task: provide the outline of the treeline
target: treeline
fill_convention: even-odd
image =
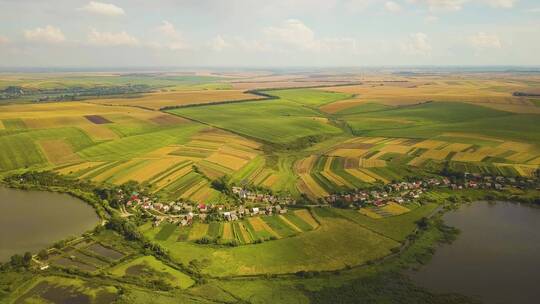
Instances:
[[[34,101],[38,102],[55,101],[70,101],[87,99],[90,97],[105,97],[118,95],[146,93],[152,91],[153,87],[141,84],[133,85],[127,84],[129,85],[109,86],[99,86],[87,88],[85,87],[76,87],[52,89],[24,89],[20,87],[12,86],[8,87],[0,92],[0,99],[14,99],[26,97],[29,98],[34,98]]]
[[[88,181],[74,179],[68,178],[57,173],[48,171],[29,171],[24,173],[11,175],[3,179],[3,183],[9,187],[26,190],[39,190],[66,193],[78,198],[91,205],[95,209],[97,214],[103,219],[109,218],[113,212],[110,207],[105,194],[115,191],[111,189],[100,188]]]

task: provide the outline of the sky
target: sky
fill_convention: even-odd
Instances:
[[[534,0],[149,0],[106,0],[102,1],[70,0],[0,0],[0,67],[297,67],[337,67],[439,65],[540,65],[540,1]]]

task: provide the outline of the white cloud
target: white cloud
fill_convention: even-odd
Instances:
[[[436,16],[430,15],[426,17],[425,16],[425,21],[428,23],[434,23],[438,21],[440,19]]]
[[[344,5],[345,9],[351,12],[360,12],[366,10],[373,2],[373,0],[348,0],[344,2]]]
[[[540,13],[540,7],[536,8],[532,8],[527,10],[527,12],[534,13]]]
[[[484,2],[493,7],[500,8],[513,8],[514,6],[518,1],[519,0],[484,0]]]
[[[430,11],[456,11],[461,10],[464,4],[470,0],[408,0],[409,3],[427,5]]]
[[[88,41],[90,44],[102,46],[134,46],[139,45],[138,39],[130,35],[124,31],[115,33],[109,32],[99,32],[95,29],[91,29],[90,33],[88,35]]]
[[[385,9],[390,12],[399,12],[401,10],[401,6],[397,3],[393,1],[387,1],[385,4]]]
[[[40,27],[33,29],[24,31],[24,36],[27,40],[32,41],[38,42],[57,43],[64,42],[66,39],[64,35],[60,29],[50,25],[48,25],[42,28]]]
[[[163,21],[161,25],[155,29],[166,38],[167,42],[161,45],[171,50],[181,50],[189,48],[186,42],[185,42],[181,33],[175,28],[173,24],[167,21]]]
[[[476,34],[469,37],[469,41],[473,47],[474,47],[479,50],[482,49],[498,49],[502,48],[502,44],[499,38],[496,34],[489,34],[482,32],[480,32]]]
[[[432,47],[428,40],[428,38],[426,34],[419,32],[420,33],[411,34],[407,42],[406,42],[401,45],[402,51],[408,54],[415,55],[428,55],[432,52]]]
[[[315,32],[301,21],[294,19],[289,19],[282,23],[281,25],[268,27],[263,29],[264,43],[272,45],[264,49],[285,50],[299,50],[316,52],[341,51],[356,51],[357,43],[356,39],[347,37],[333,37],[317,38]]]
[[[95,14],[110,16],[117,16],[124,15],[125,13],[123,9],[113,4],[106,3],[93,1],[90,1],[88,4],[81,8],[79,9],[81,10],[89,12]]]
[[[230,43],[224,39],[220,34],[210,41],[210,47],[214,50],[219,52],[231,47],[231,43]]]
[[[410,3],[415,4],[419,4],[427,6],[430,11],[458,11],[462,9],[465,4],[470,3],[481,3],[496,8],[506,8],[504,9],[512,8],[520,0],[406,0]]]
[[[269,40],[285,44],[291,46],[295,47],[308,49],[313,47],[315,42],[315,35],[313,31],[303,23],[301,21],[294,19],[289,19],[284,22],[279,26],[271,26],[263,29],[263,33]]]

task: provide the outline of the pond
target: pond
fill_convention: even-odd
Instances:
[[[442,245],[438,248],[431,261],[416,272],[410,273],[411,278],[419,285],[438,292],[454,292],[478,298],[486,303],[540,303],[540,289],[537,284],[540,280],[540,208],[506,202],[489,203],[485,202],[476,202],[470,205],[463,206],[459,210],[450,212],[444,215],[444,220],[448,225],[458,228],[461,232],[456,241],[449,245]]]
[[[98,224],[100,220],[92,207],[84,202],[69,195],[42,191],[27,191],[0,187],[0,262],[5,262],[14,254],[29,251],[34,253],[51,245],[55,242],[71,236],[76,236],[90,230]]]

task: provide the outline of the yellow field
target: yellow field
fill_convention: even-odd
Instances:
[[[80,160],[79,156],[73,152],[72,146],[63,140],[59,139],[53,140],[42,140],[38,142],[47,159],[50,163],[55,164],[59,164],[73,162]]]
[[[262,184],[264,186],[270,188],[275,185],[278,180],[279,180],[279,176],[275,174],[272,173],[271,175],[266,178]]]
[[[360,210],[359,208],[359,213],[361,213],[361,214],[369,217],[375,219],[381,219],[382,217],[382,216],[374,212],[367,208],[361,208]]]
[[[387,212],[392,214],[393,215],[398,215],[406,213],[410,211],[410,209],[393,202],[391,202],[381,208],[382,209]]]
[[[249,223],[251,224],[255,231],[259,232],[260,231],[265,231],[273,235],[278,238],[280,238],[279,234],[272,230],[272,228],[267,224],[259,217],[252,217],[248,218]]]
[[[441,146],[445,144],[445,142],[436,140],[425,140],[415,144],[414,147],[418,148],[431,149],[436,149]]]
[[[241,158],[246,160],[250,160],[256,157],[258,155],[252,151],[254,150],[250,150],[248,151],[235,148],[228,145],[227,145],[220,148],[219,151],[230,155],[234,155],[236,157]]]
[[[359,168],[366,168],[385,167],[386,165],[386,161],[378,159],[370,159],[360,158],[359,161]]]
[[[512,161],[520,163],[524,163],[530,160],[535,158],[538,155],[525,152],[518,152],[520,153],[516,153],[506,158]]]
[[[528,164],[535,165],[540,165],[540,156],[539,156],[534,159],[528,162]]]
[[[227,240],[233,240],[234,238],[233,232],[232,229],[232,224],[227,222],[223,224],[223,230],[222,239]]]
[[[379,180],[386,184],[387,183],[391,182],[390,181],[373,172],[368,169],[359,169],[357,170],[361,171],[366,174],[372,177],[377,180]]]
[[[497,147],[507,150],[510,150],[518,152],[532,152],[537,151],[536,147],[535,146],[531,144],[518,142],[512,141],[506,141]]]
[[[451,151],[445,150],[447,149],[440,150],[430,149],[422,154],[422,158],[426,159],[443,160],[446,158]]]
[[[368,183],[372,183],[376,181],[376,179],[360,170],[361,169],[345,169],[346,172],[352,175],[360,180]]]
[[[534,165],[513,165],[513,167],[521,176],[526,177],[532,177],[534,176],[537,169],[540,168],[540,166]]]
[[[381,152],[389,153],[393,153],[406,154],[410,149],[411,151],[411,147],[407,146],[393,144],[389,144],[380,149]]]
[[[239,226],[240,230],[240,234],[241,233],[243,238],[246,242],[250,242],[251,238],[249,233],[247,229],[243,223],[241,221],[238,226]]]
[[[116,174],[128,169],[139,164],[140,162],[145,160],[136,159],[132,159],[127,162],[124,163],[109,169],[102,173],[92,178],[92,180],[98,182],[102,182],[112,177]],[[118,183],[115,181],[116,184],[120,184]]]
[[[165,107],[178,106],[182,106],[194,104],[204,104],[225,101],[232,101],[252,99],[260,99],[264,97],[246,93],[242,90],[198,90],[196,91],[183,91],[161,92],[146,94],[141,97],[135,98],[124,98],[102,99],[90,100],[89,102],[97,104],[130,106],[147,108],[154,110],[158,110]]]
[[[152,192],[157,192],[165,187],[169,184],[173,182],[177,179],[185,175],[191,171],[192,170],[191,166],[187,165],[189,166],[184,167],[181,169],[175,171],[167,176],[161,180],[154,183],[155,187]]]
[[[118,135],[110,129],[103,125],[89,124],[85,124],[78,127],[81,129],[91,137],[95,140],[109,140],[118,138]]]
[[[80,171],[99,166],[100,165],[104,163],[102,162],[84,162],[82,163],[81,163],[70,166],[55,170],[55,171],[63,175],[67,175],[79,172]]]
[[[145,165],[122,176],[115,180],[115,183],[122,184],[128,181],[132,180],[141,183],[148,180],[162,172],[163,172],[186,159],[179,157],[170,157],[167,158],[151,160]]]
[[[307,157],[296,163],[296,172],[298,172],[300,174],[309,173],[313,165],[317,158],[315,155],[310,155],[312,156]]]
[[[295,225],[282,215],[279,215],[279,218],[288,225],[292,228],[298,232],[303,232],[302,230]]]
[[[300,209],[302,210],[298,210],[294,211],[294,214],[298,216],[300,218],[305,222],[310,225],[313,229],[317,228],[319,225],[319,223],[314,219],[309,211],[305,209]]]
[[[213,153],[213,154],[206,158],[206,160],[234,170],[238,170],[242,168],[248,161],[248,160],[230,155],[217,152],[218,153]]]
[[[197,240],[203,238],[207,233],[209,225],[207,224],[195,222],[192,227],[190,231],[188,236],[188,240],[191,241]]]
[[[511,94],[517,90],[528,88],[528,84],[496,79],[473,79],[451,78],[447,77],[443,80],[437,77],[423,77],[419,80],[407,81],[400,83],[366,83],[359,85],[319,88],[322,90],[359,95],[355,98],[326,105],[321,110],[332,113],[359,105],[364,102],[374,102],[392,106],[414,104],[427,101],[456,102],[466,102],[518,113],[540,113],[540,108],[532,106],[526,98],[516,97]],[[499,87],[499,90],[493,90],[493,87]]]
[[[313,179],[309,173],[305,174],[299,174],[300,179],[301,179],[309,191],[316,197],[321,197],[328,196],[328,193]]]
[[[188,189],[183,193],[182,192],[181,198],[187,199],[189,198],[195,193],[204,187],[208,185],[208,182],[205,180],[201,180],[201,181],[194,185]]]
[[[347,157],[360,157],[367,153],[368,149],[362,149],[342,148],[338,148],[328,153],[328,155],[332,156]]]
[[[220,192],[218,192],[212,188],[210,188],[208,184],[201,188],[196,191],[193,195],[191,195],[190,199],[199,202],[204,202],[214,198],[218,196]]]

